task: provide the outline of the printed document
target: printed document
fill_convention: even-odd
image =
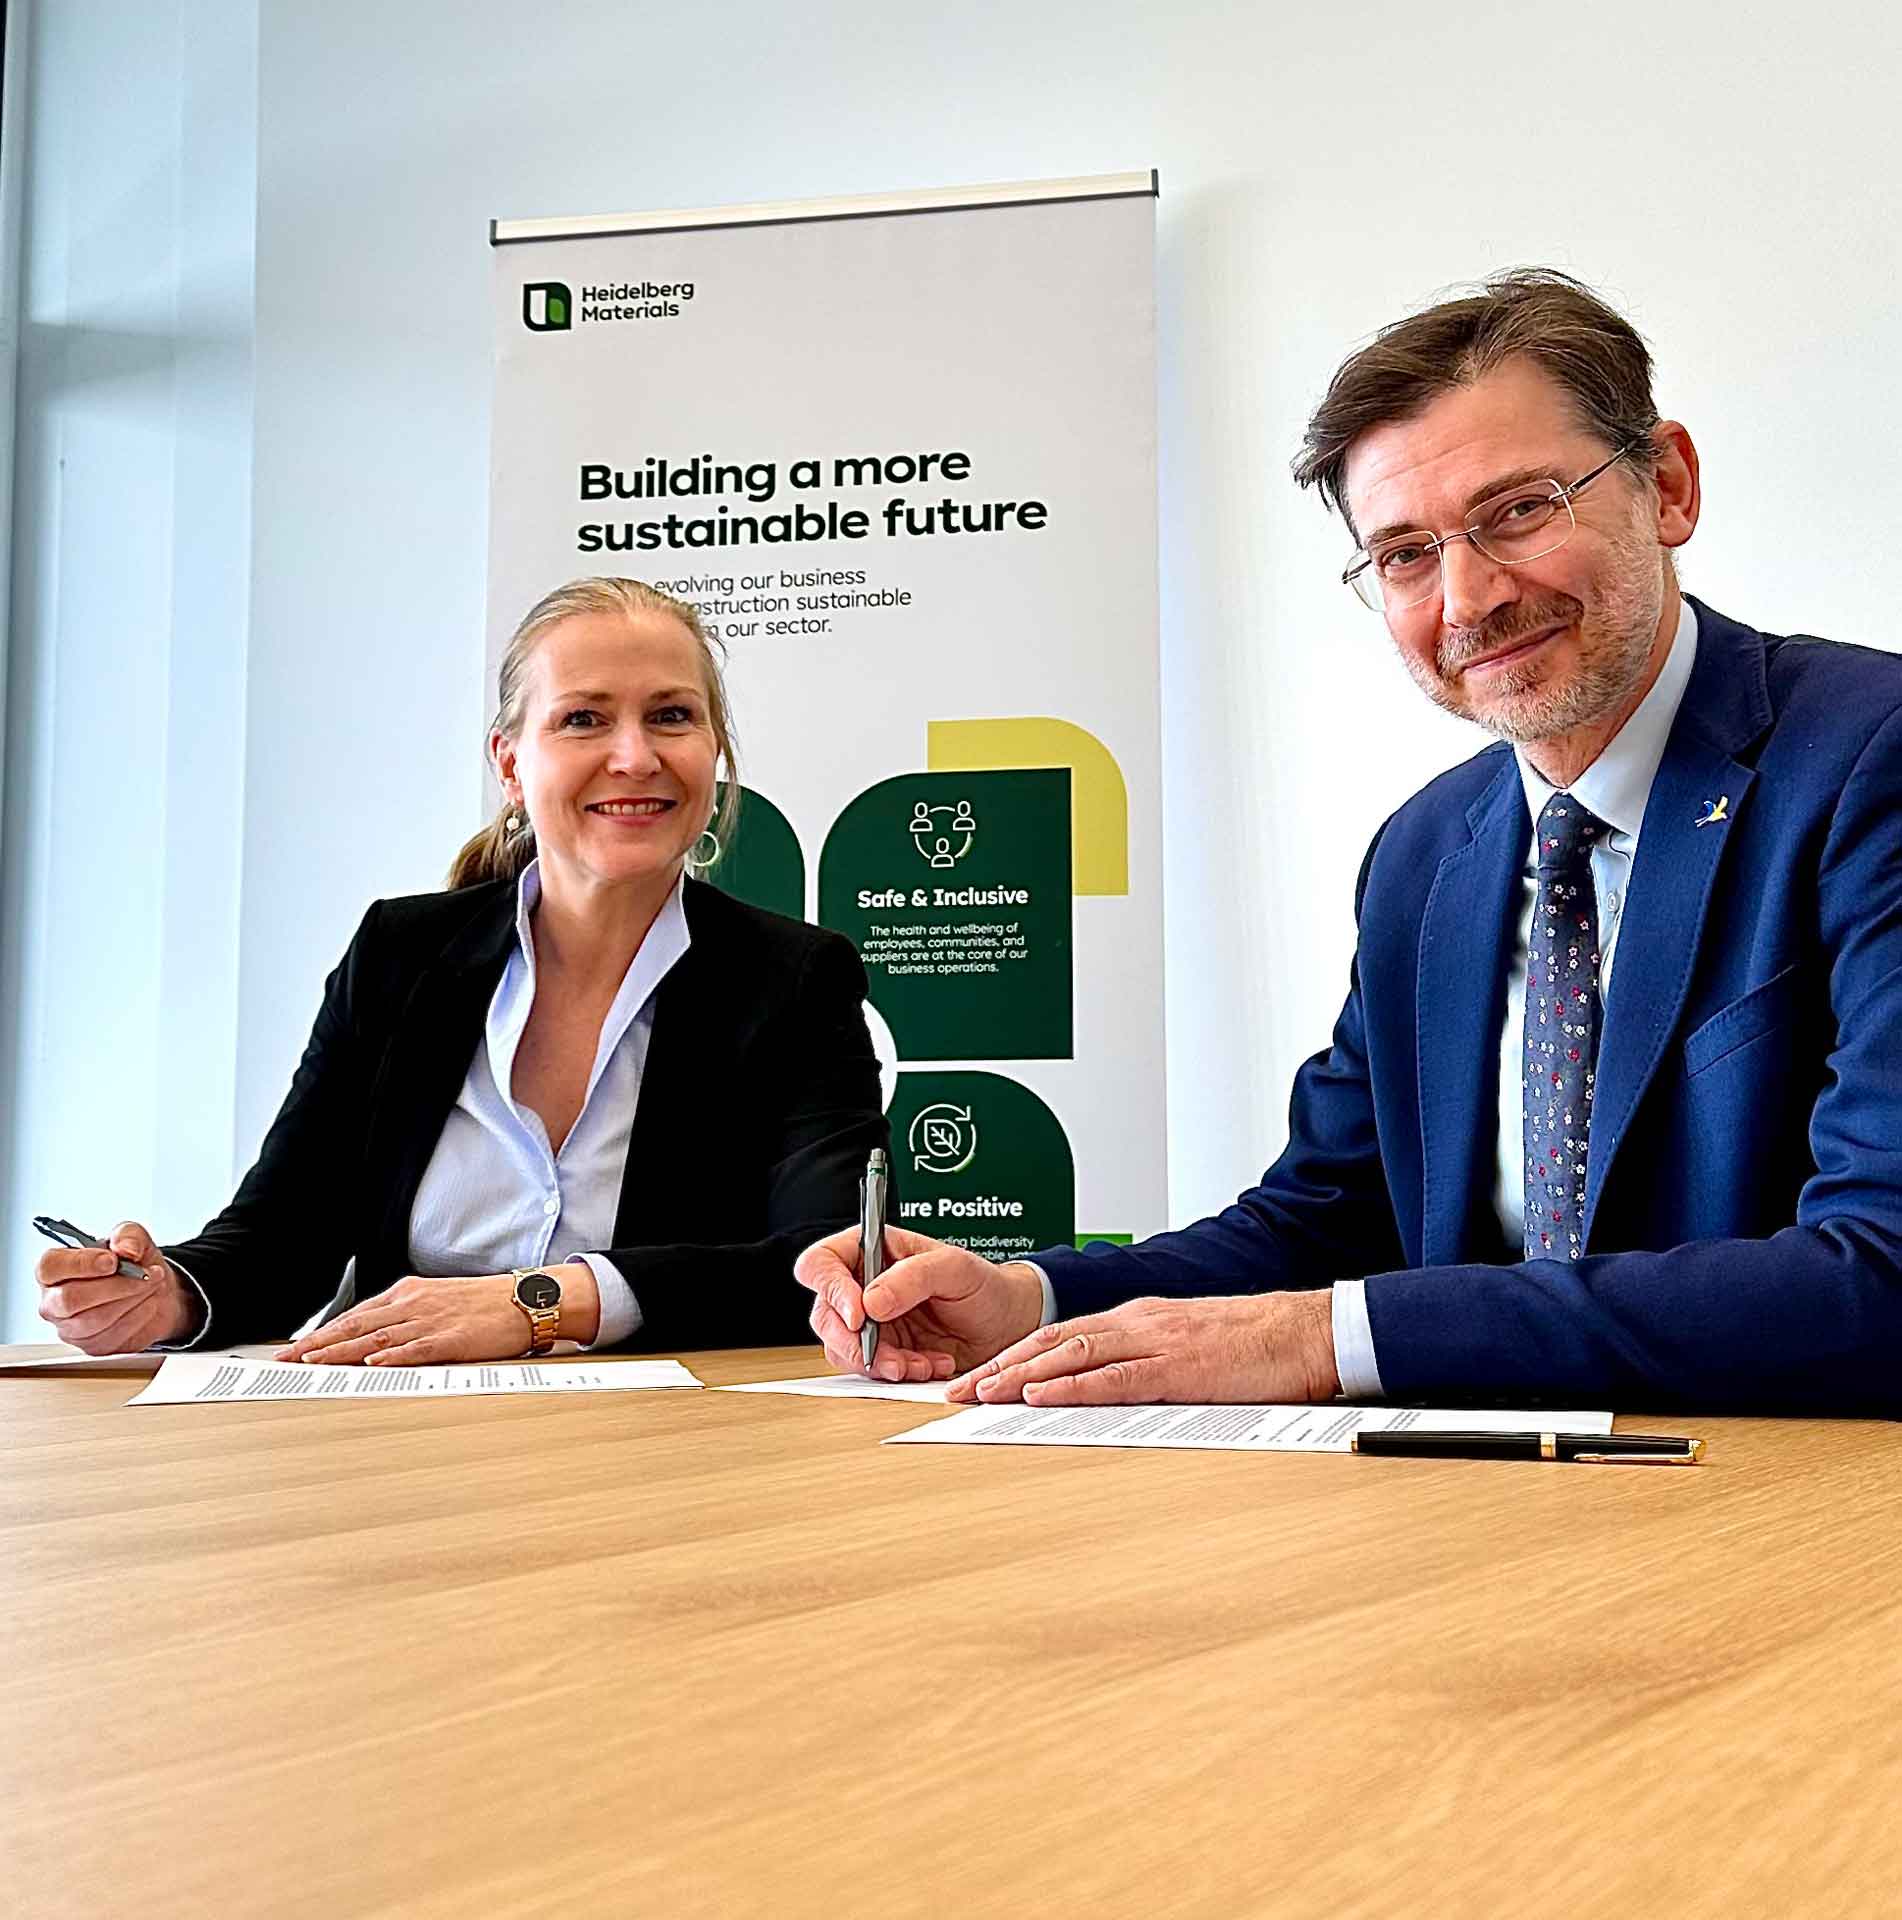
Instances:
[[[679,1362],[670,1359],[620,1360],[554,1365],[519,1362],[418,1366],[373,1366],[282,1362],[190,1353],[167,1355],[153,1381],[128,1405],[452,1397],[505,1394],[561,1394],[700,1387],[703,1383]]]
[[[812,1377],[731,1385],[720,1390],[733,1392],[789,1394],[828,1399],[862,1398],[943,1404],[945,1381],[900,1383],[886,1382],[860,1375],[835,1374]]]
[[[0,1372],[51,1370],[70,1373],[94,1373],[155,1372],[168,1355],[149,1349],[125,1353],[96,1356],[60,1342],[0,1345]],[[202,1354],[266,1358],[283,1346],[284,1342],[280,1341],[228,1348],[195,1350]]]
[[[1046,1409],[1012,1403],[971,1407],[947,1419],[888,1437],[886,1444],[1005,1444],[1348,1453],[1357,1432],[1407,1431],[1557,1432],[1602,1435],[1612,1431],[1613,1414],[1601,1411],[1504,1411],[1496,1409],[1429,1409],[1336,1403],[1320,1405],[1202,1404],[1094,1406]]]

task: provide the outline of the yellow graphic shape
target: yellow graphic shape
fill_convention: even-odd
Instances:
[[[1068,721],[1050,717],[928,721],[927,767],[930,772],[944,772],[1068,767],[1072,775],[1073,893],[1080,895],[1126,895],[1128,891],[1128,828],[1126,783],[1115,758],[1096,736]]]

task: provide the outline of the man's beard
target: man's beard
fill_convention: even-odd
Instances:
[[[1556,738],[1602,719],[1626,699],[1643,676],[1662,618],[1663,585],[1652,545],[1647,553],[1619,551],[1596,596],[1588,627],[1584,604],[1572,596],[1554,592],[1533,603],[1521,602],[1477,627],[1444,630],[1431,671],[1407,657],[1408,668],[1423,692],[1441,708],[1474,721],[1499,738],[1522,746]],[[1477,703],[1465,699],[1459,670],[1475,659],[1562,623],[1576,627],[1580,641],[1569,675],[1556,679],[1551,664],[1537,657],[1495,672]]]

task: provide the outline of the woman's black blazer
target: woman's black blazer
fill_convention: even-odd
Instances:
[[[602,1249],[627,1276],[644,1319],[630,1346],[654,1351],[807,1340],[810,1297],[792,1280],[792,1260],[809,1242],[855,1222],[868,1149],[889,1146],[876,1064],[862,1012],[866,975],[843,936],[747,906],[692,879],[683,896],[691,945],[660,985],[611,1248]],[[207,1339],[219,1345],[284,1337],[328,1300],[353,1255],[359,1302],[411,1272],[407,1233],[414,1197],[467,1073],[515,934],[516,884],[498,881],[466,890],[374,902],[333,974],[288,1095],[232,1202],[196,1238],[165,1248],[200,1282],[213,1309]]]

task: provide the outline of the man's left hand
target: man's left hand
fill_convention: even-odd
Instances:
[[[1111,1311],[1047,1325],[947,1385],[946,1398],[952,1402],[1023,1402],[1035,1406],[1183,1402],[1306,1403],[1330,1400],[1340,1391],[1333,1353],[1331,1291],[1324,1289],[1233,1298],[1137,1299]]]
[[[407,1277],[279,1351],[275,1359],[320,1364],[421,1365],[520,1357],[529,1350],[532,1326],[514,1299],[514,1276],[507,1274],[444,1278]]]

